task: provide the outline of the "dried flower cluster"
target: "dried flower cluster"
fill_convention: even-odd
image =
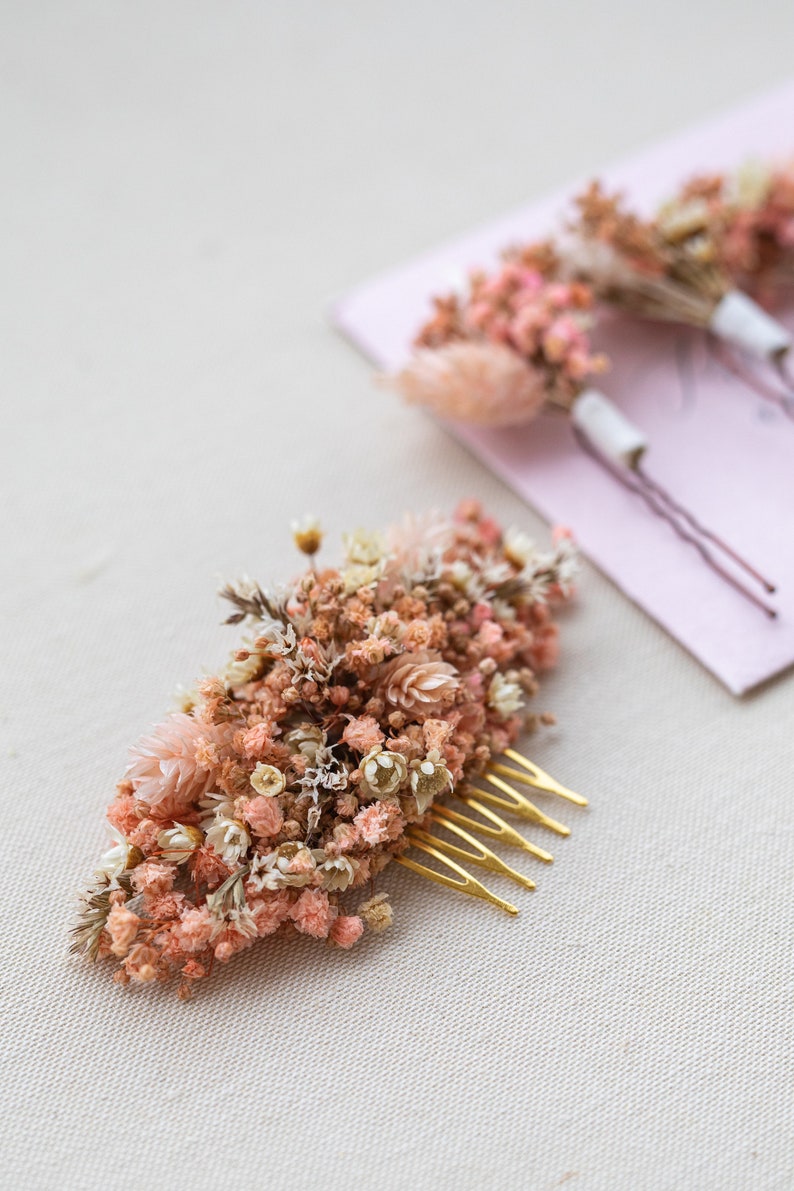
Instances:
[[[593,293],[582,283],[554,280],[557,258],[549,244],[535,244],[512,254],[493,272],[474,271],[470,275],[466,296],[450,295],[434,298],[434,314],[417,335],[413,357],[392,382],[409,402],[425,405],[441,416],[493,426],[515,425],[532,419],[547,404],[568,410],[588,377],[606,368],[606,359],[591,350],[588,334]]]
[[[789,290],[794,283],[794,161],[776,165],[750,161],[734,173],[703,175],[689,180],[681,190],[680,202],[699,204],[711,238],[716,245],[723,267],[737,283],[767,304],[773,304],[783,289]]]
[[[570,228],[570,237],[562,248],[564,271],[589,283],[600,300],[639,315],[654,319],[678,321],[701,327],[709,325],[715,306],[733,285],[723,264],[704,201],[697,195],[683,193],[664,205],[654,219],[644,220],[629,209],[620,194],[608,194],[597,180],[575,199],[577,215]]]
[[[87,895],[75,934],[75,949],[117,961],[115,979],[123,984],[180,978],[180,996],[220,962],[276,931],[299,932],[349,949],[367,927],[377,932],[390,924],[393,914],[384,894],[373,893],[372,880],[405,845],[405,826],[422,821],[431,805],[513,742],[524,724],[523,702],[536,688],[536,673],[555,663],[558,637],[549,606],[569,593],[573,565],[571,543],[563,536],[553,553],[543,556],[521,532],[504,532],[470,501],[452,519],[409,520],[383,536],[358,532],[347,537],[341,569],[310,569],[289,587],[273,595],[248,582],[223,590],[235,608],[229,622],[247,624],[247,637],[222,674],[202,681],[195,693],[135,746],[108,815],[114,840]],[[320,546],[320,528],[312,521],[295,527],[297,546],[312,557]],[[355,910],[345,909],[345,901],[365,890],[368,895]]]

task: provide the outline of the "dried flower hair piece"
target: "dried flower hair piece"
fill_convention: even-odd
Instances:
[[[223,672],[208,679],[132,749],[127,770],[108,812],[114,843],[103,857],[74,932],[74,951],[116,962],[115,980],[125,985],[178,978],[182,997],[219,962],[276,932],[302,933],[342,948],[351,948],[366,929],[383,930],[393,919],[388,899],[372,886],[391,859],[436,882],[517,912],[468,871],[473,865],[533,889],[533,880],[501,859],[489,844],[509,845],[547,863],[553,857],[508,825],[503,812],[565,836],[569,829],[540,810],[519,788],[560,796],[582,807],[587,800],[560,785],[512,747],[523,728],[532,726],[523,705],[537,691],[537,675],[557,659],[557,631],[551,608],[569,595],[575,562],[571,541],[562,535],[551,553],[541,553],[521,532],[504,532],[473,502],[466,502],[453,518],[409,519],[383,535],[358,532],[346,537],[346,559],[340,568],[318,568],[315,561],[323,535],[313,519],[295,525],[295,543],[313,562],[304,575],[274,595],[249,582],[229,585],[222,593],[234,608],[228,622],[246,624],[246,636]]]
[[[560,245],[565,273],[589,283],[599,300],[643,318],[681,323],[707,331],[722,362],[759,395],[776,403],[793,417],[789,394],[776,388],[743,364],[735,349],[769,363],[776,378],[788,385],[787,364],[793,341],[789,331],[736,286],[721,253],[715,220],[703,196],[686,190],[666,203],[652,220],[643,220],[628,208],[619,194],[607,194],[596,180],[574,200],[578,214]]]
[[[554,278],[559,265],[553,246],[545,242],[512,250],[503,264],[491,274],[473,271],[468,293],[433,298],[434,313],[416,337],[414,354],[400,372],[387,379],[409,403],[418,403],[444,418],[491,427],[504,427],[529,423],[545,408],[567,414],[577,443],[617,481],[645,502],[652,512],[667,521],[679,537],[696,549],[705,563],[726,582],[771,618],[777,613],[740,575],[770,594],[775,586],[651,477],[644,466],[649,440],[590,380],[609,366],[606,357],[592,350],[589,335],[594,297],[591,289],[580,281],[562,282]]]

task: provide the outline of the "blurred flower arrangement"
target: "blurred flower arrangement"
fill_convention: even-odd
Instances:
[[[179,979],[180,996],[237,952],[278,931],[304,934],[350,949],[367,928],[377,931],[389,925],[393,914],[386,895],[373,889],[378,873],[407,846],[407,825],[422,823],[434,801],[479,771],[529,724],[523,701],[537,690],[536,674],[555,663],[558,638],[550,607],[570,594],[575,561],[570,539],[561,534],[552,553],[540,553],[523,534],[500,529],[472,500],[461,505],[454,518],[407,519],[384,534],[355,533],[345,538],[345,559],[341,568],[318,568],[314,560],[323,536],[312,519],[295,526],[295,541],[312,562],[291,585],[271,593],[246,580],[221,592],[234,609],[227,623],[246,625],[246,637],[222,673],[205,681],[135,746],[108,813],[113,839],[83,900],[73,950],[116,962],[114,979],[123,984]]]
[[[716,247],[723,267],[736,283],[759,299],[765,306],[771,306],[794,285],[794,161],[777,164],[750,160],[734,173],[718,173],[698,176],[688,181],[681,190],[680,203],[696,205],[702,214],[703,225]]]
[[[558,261],[553,247],[546,242],[527,246],[509,256],[491,274],[478,269],[470,274],[468,292],[433,298],[434,313],[417,334],[413,356],[391,382],[409,402],[425,405],[440,415],[476,424],[507,426],[529,421],[548,405],[569,411],[589,376],[605,371],[607,358],[591,350],[588,333],[591,326],[592,290],[582,283],[556,280]]]

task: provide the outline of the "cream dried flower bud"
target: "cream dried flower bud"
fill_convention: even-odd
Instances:
[[[359,862],[352,858],[340,855],[332,858],[326,858],[322,863],[318,864],[318,870],[323,874],[322,887],[328,891],[345,891],[353,880],[359,867]]]
[[[299,521],[293,521],[291,526],[295,543],[299,550],[306,555],[313,556],[319,549],[322,543],[323,535],[319,520],[314,516],[306,515]]]
[[[531,538],[525,533],[514,528],[510,528],[504,533],[503,544],[504,554],[508,561],[521,570],[529,563],[535,552],[535,547]]]
[[[285,743],[293,753],[299,753],[306,757],[310,762],[314,762],[317,751],[326,745],[326,734],[319,726],[310,724],[302,724],[286,733],[284,739]]]
[[[234,864],[246,853],[251,844],[251,838],[243,823],[235,819],[218,816],[213,824],[206,832],[206,843],[211,846],[226,864]]]
[[[260,795],[276,797],[284,790],[286,783],[285,775],[275,766],[259,762],[250,777],[250,785]]]
[[[415,760],[411,762],[411,787],[419,812],[423,814],[434,799],[452,787],[452,775],[444,763],[438,750],[430,751],[423,760]]]
[[[387,893],[378,893],[360,905],[357,912],[372,931],[380,932],[393,924],[393,910],[389,902]]]
[[[382,746],[375,746],[360,763],[362,778],[360,787],[361,791],[375,798],[390,797],[396,795],[407,779],[408,771],[405,759],[401,754],[382,750]]]
[[[204,838],[200,829],[195,826],[175,823],[174,827],[161,831],[158,836],[158,844],[163,854],[163,858],[171,862],[178,864],[184,863],[198,847],[202,845]]]
[[[104,853],[95,872],[97,876],[105,876],[110,882],[116,879],[125,871],[135,867],[143,860],[143,855],[138,847],[129,843],[126,838],[118,829],[111,825],[110,832],[113,842],[112,846]]]
[[[502,674],[496,673],[493,677],[488,690],[487,702],[489,707],[502,717],[506,719],[520,709],[523,704],[523,693],[519,683],[506,679]]]
[[[382,535],[376,532],[368,532],[362,529],[358,529],[354,533],[345,535],[343,539],[346,555],[348,562],[356,566],[373,567],[382,560],[386,552],[386,544]]]

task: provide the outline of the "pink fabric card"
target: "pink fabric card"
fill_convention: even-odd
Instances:
[[[778,620],[771,621],[715,576],[690,547],[578,448],[564,419],[548,415],[522,430],[489,431],[449,425],[449,430],[551,522],[571,526],[583,551],[632,599],[662,625],[737,695],[794,664],[794,425],[780,410],[749,392],[712,358],[700,333],[610,317],[600,326],[595,343],[613,355],[613,366],[600,385],[648,435],[651,445],[647,458],[647,471],[777,583]],[[492,263],[504,246],[553,231],[579,182],[390,272],[344,297],[333,310],[333,322],[380,368],[395,368],[405,361],[413,335],[429,311],[430,295],[448,290],[463,270]],[[648,212],[688,174],[736,166],[750,156],[779,158],[794,155],[794,82],[723,116],[698,126],[601,173],[608,184],[623,189],[638,208]],[[781,318],[794,328],[794,309]]]

